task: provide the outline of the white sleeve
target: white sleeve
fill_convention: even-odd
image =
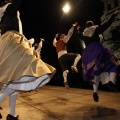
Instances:
[[[32,38],[27,41],[33,45],[34,41],[35,41],[34,38]]]
[[[43,43],[42,39],[39,44],[37,49],[35,50],[38,52],[40,52],[42,48]]]
[[[55,37],[53,41],[53,46],[56,47],[56,43],[57,41]]]
[[[68,31],[68,33],[63,39],[64,42],[67,43],[72,35],[74,30],[74,27],[70,27],[72,28]]]

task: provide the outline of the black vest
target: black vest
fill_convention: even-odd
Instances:
[[[5,12],[2,18],[0,23],[1,35],[8,31],[13,30],[17,31],[18,33],[19,31],[19,22],[17,16],[17,12],[20,5],[23,0],[12,0],[12,3],[7,6],[9,7],[7,7]]]
[[[9,14],[10,10],[9,12],[10,6],[9,4],[2,18],[0,23],[1,35],[10,30],[14,30],[19,32],[19,26],[17,16],[17,11],[13,13],[15,14],[13,15],[11,15]]]

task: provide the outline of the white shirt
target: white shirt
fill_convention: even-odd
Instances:
[[[63,42],[66,43],[68,42],[72,35],[74,30],[74,29],[73,25],[70,30],[69,30],[67,35],[63,38]],[[67,53],[67,50],[61,50],[63,51],[59,51],[58,54],[58,58],[59,58],[63,55]],[[56,46],[56,43],[57,41],[55,37],[53,41],[53,46],[57,47]]]

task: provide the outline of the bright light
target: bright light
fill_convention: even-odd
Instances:
[[[68,3],[62,8],[65,13],[68,13],[70,9],[70,7]]]

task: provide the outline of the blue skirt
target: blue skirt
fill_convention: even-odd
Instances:
[[[93,80],[95,75],[99,75],[104,72],[113,72],[117,73],[118,69],[117,60],[115,56],[102,44],[99,42],[95,42],[90,44],[83,50],[82,55],[82,65],[83,71],[82,69],[83,78],[86,82],[87,81]]]

